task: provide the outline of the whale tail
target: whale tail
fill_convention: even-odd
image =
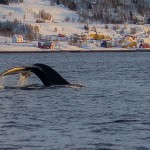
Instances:
[[[31,66],[29,66],[17,67],[9,69],[4,72],[0,74],[0,77],[10,75],[17,74],[21,73],[23,76],[27,78],[28,77],[33,73],[38,76],[45,86],[58,85],[70,85],[70,83],[66,80],[58,73],[52,68],[44,64],[35,64]]]

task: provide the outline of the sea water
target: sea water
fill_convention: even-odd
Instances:
[[[3,79],[2,82],[4,87],[0,89],[0,149],[5,150],[11,149],[18,150],[150,150],[150,64],[150,53],[138,53],[61,53],[39,54],[1,54],[0,59],[0,72],[16,66],[28,66],[37,63],[43,63],[49,65],[71,83],[85,86],[81,88],[74,88],[58,86],[44,87],[38,77],[32,74],[28,79],[28,83],[23,81],[22,85],[18,85],[19,78],[11,76]]]

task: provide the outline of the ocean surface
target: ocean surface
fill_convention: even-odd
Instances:
[[[2,72],[13,67],[20,66],[27,66],[36,63],[43,63],[50,66],[54,69],[70,82],[74,84],[81,84],[85,87],[70,87],[60,86],[44,87],[41,81],[35,75],[31,75],[26,83],[22,83],[18,82],[20,76],[14,75],[9,76],[0,79],[0,150],[150,150],[150,53],[143,52],[119,53],[57,53],[35,54],[0,54],[0,72]]]

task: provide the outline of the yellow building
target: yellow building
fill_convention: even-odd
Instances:
[[[95,34],[97,33],[93,34],[90,34],[90,38],[93,38],[95,40],[101,40],[105,38],[105,36],[101,34]]]
[[[121,46],[123,47],[121,48],[133,48],[137,47],[137,43],[135,42],[127,42]]]

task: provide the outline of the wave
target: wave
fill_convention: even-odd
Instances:
[[[49,89],[60,88],[64,87],[65,88],[75,88],[73,89],[79,88],[83,88],[84,86],[80,84],[76,84],[66,85],[55,85],[48,87],[43,85],[37,84],[28,84],[30,85],[19,86],[21,85],[13,86],[8,86],[0,85],[0,90],[3,89],[7,89],[7,90],[11,89],[14,90],[12,89],[17,90],[32,90],[45,89]]]

